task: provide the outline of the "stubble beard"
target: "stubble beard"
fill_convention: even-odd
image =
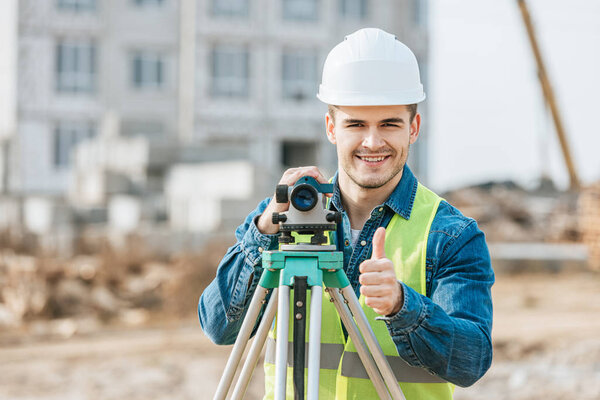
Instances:
[[[383,176],[379,179],[372,179],[368,181],[362,181],[352,172],[350,168],[342,166],[347,176],[358,186],[363,189],[377,189],[384,186],[400,173],[401,173],[406,163],[408,156],[408,152],[409,148],[407,146],[406,157],[402,157],[400,162],[390,173]]]

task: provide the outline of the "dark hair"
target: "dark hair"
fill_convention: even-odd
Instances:
[[[414,104],[406,105],[408,109],[410,116],[409,123],[412,123],[417,112],[417,105],[416,103]],[[328,112],[331,117],[334,121],[335,123],[335,116],[338,106],[332,105],[328,105]]]

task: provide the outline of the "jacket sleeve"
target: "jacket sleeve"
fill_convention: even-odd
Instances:
[[[492,326],[492,311],[491,288],[494,282],[494,275],[484,235],[472,219],[461,231],[451,237],[445,244],[432,280],[430,297],[423,296],[403,283],[404,302],[400,311],[395,316],[380,318],[385,321],[400,356],[413,366],[423,367],[450,382],[462,386],[470,386],[485,374],[491,365],[492,355],[491,330]]]
[[[252,296],[258,283],[262,271],[261,262],[261,254],[263,250],[274,250],[278,246],[277,235],[265,235],[259,232],[255,222],[267,206],[271,199],[265,199],[246,219],[243,224],[238,227],[235,233],[236,243],[230,247],[218,266],[215,278],[204,291],[201,295],[198,306],[198,313],[201,326],[205,334],[216,344],[231,344],[235,341]]]

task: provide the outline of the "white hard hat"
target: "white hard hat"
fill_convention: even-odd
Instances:
[[[393,105],[405,105],[418,103],[424,100],[425,96],[421,82],[417,61],[415,56],[409,48],[398,40],[395,36],[377,28],[365,28],[357,31],[345,37],[344,41],[340,43],[330,51],[325,62],[320,86],[317,98],[326,104],[344,106]]]

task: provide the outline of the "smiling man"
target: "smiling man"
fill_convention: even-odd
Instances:
[[[490,367],[492,356],[491,336],[492,320],[491,288],[494,278],[485,238],[474,220],[465,217],[455,208],[418,182],[406,164],[410,146],[418,139],[421,121],[416,104],[425,99],[415,56],[410,50],[393,36],[379,29],[369,28],[352,33],[329,53],[317,97],[329,106],[325,119],[327,138],[337,149],[338,171],[333,180],[335,190],[328,205],[343,214],[342,222],[329,238],[344,255],[344,268],[407,399],[452,399],[455,384],[467,386],[478,380]],[[260,275],[262,250],[277,250],[279,225],[271,222],[272,213],[286,211],[289,206],[266,198],[236,231],[237,243],[229,249],[218,268],[217,276],[201,296],[198,310],[203,330],[216,344],[230,344],[234,342]],[[321,352],[331,352],[321,364],[320,399],[374,399],[377,394],[338,319],[323,320],[322,330],[330,340]],[[316,166],[289,169],[281,178],[280,184],[292,185],[301,177],[308,174],[321,182],[328,181]],[[272,398],[274,374],[273,359],[265,358],[266,398]]]

